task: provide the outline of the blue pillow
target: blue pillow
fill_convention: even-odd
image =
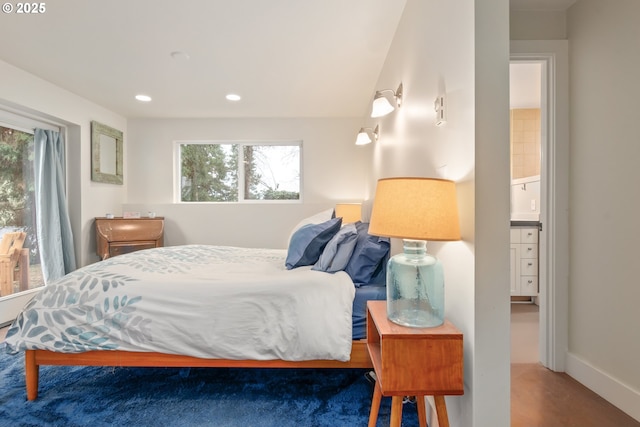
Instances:
[[[301,227],[295,231],[290,240],[287,256],[285,264],[287,269],[291,269],[302,266],[312,265],[317,262],[326,245],[336,233],[340,230],[342,218],[334,218],[319,224],[308,224]]]
[[[349,223],[340,229],[327,244],[316,264],[312,268],[312,270],[323,271],[331,273],[344,270],[356,246],[358,233],[355,224]]]
[[[384,283],[386,263],[387,262],[390,249],[390,242],[389,238],[370,235],[368,232],[369,224],[360,222],[355,223],[358,233],[357,242],[354,250],[345,270],[350,276],[356,287],[365,284]]]

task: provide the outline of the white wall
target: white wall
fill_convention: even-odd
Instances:
[[[518,221],[538,221],[540,218],[540,201],[541,187],[540,176],[533,176],[524,178],[516,179],[511,182],[511,220]]]
[[[445,177],[457,182],[463,242],[429,243],[429,250],[443,261],[446,280],[446,315],[464,334],[465,372],[465,396],[446,398],[452,426],[505,426],[510,424],[509,320],[509,149],[508,4],[507,0],[442,2],[433,0],[409,0],[378,82],[376,89],[395,89],[401,81],[404,86],[404,100],[401,109],[381,119],[367,119],[370,125],[380,124],[381,134],[372,157],[373,172],[367,193],[374,194],[376,178],[406,175]],[[440,94],[446,94],[448,123],[443,127],[435,127],[434,99]]]
[[[355,137],[362,124],[361,119],[134,119],[129,121],[129,142],[126,148],[128,161],[127,174],[129,180],[127,202],[122,209],[144,212],[151,210],[165,217],[166,229],[165,245],[193,243],[258,247],[286,248],[290,231],[300,219],[327,208],[332,208],[336,202],[363,201],[368,172],[367,167],[368,153],[373,149],[369,146],[355,146]],[[251,204],[226,203],[208,204],[173,204],[174,142],[186,140],[224,140],[302,140],[303,176],[302,202]]]
[[[580,0],[568,10],[568,27],[570,55],[571,148],[570,175],[570,248],[569,358],[567,368],[568,373],[640,421],[640,336],[638,332],[640,291],[637,278],[637,244],[640,239],[640,229],[637,218],[640,202],[635,186],[640,180],[640,169],[637,165],[640,154],[637,125],[640,65],[637,45],[640,35],[637,19],[640,14],[640,2],[633,0],[619,0],[604,2],[597,0]]]
[[[623,183],[639,182],[640,174],[634,164],[640,153],[634,123],[640,91],[637,81],[640,62],[634,46],[640,35],[635,19],[640,13],[640,3],[633,0],[617,0],[610,2],[579,0],[567,11],[566,34],[568,40],[570,64],[570,151],[569,182],[568,229],[560,232],[569,236],[570,260],[568,270],[568,346],[566,360],[560,363],[570,375],[640,421],[640,375],[636,362],[640,357],[640,339],[633,329],[640,319],[636,305],[640,292],[634,282],[633,247],[639,237],[640,229],[635,223],[634,213],[640,208],[640,200],[622,187]],[[560,38],[559,25],[553,26],[523,15],[516,19],[511,15],[511,37],[515,39],[528,37],[539,40]],[[555,302],[561,306],[565,302],[562,298]],[[601,108],[612,104],[615,108]]]
[[[511,11],[510,16],[510,40],[557,40],[566,39],[566,11]]]
[[[0,107],[7,106],[18,112],[22,111],[66,126],[68,131],[67,146],[67,180],[70,214],[76,248],[76,256],[79,267],[95,260],[95,237],[93,233],[93,218],[111,210],[119,209],[124,197],[126,186],[118,186],[91,182],[91,152],[90,121],[95,120],[123,131],[125,147],[127,143],[127,126],[126,119],[102,107],[0,60]]]

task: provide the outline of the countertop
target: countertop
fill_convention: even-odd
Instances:
[[[522,220],[511,220],[510,223],[511,227],[540,227],[541,224],[540,221],[531,221],[533,220],[528,221]]]

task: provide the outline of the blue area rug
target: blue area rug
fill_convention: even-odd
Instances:
[[[367,426],[373,387],[366,379],[364,370],[310,369],[137,368],[44,366],[40,368],[39,398],[32,402],[26,400],[23,353],[15,356],[3,354],[0,347],[0,426],[97,426],[217,426],[332,427]],[[407,403],[403,409],[403,427],[418,426],[415,404]],[[383,398],[377,426],[389,426],[390,398]]]

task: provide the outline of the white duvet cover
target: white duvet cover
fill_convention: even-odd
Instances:
[[[272,359],[295,360],[329,359],[345,361],[350,357],[352,338],[352,305],[355,289],[350,277],[344,272],[330,274],[303,267],[291,270],[284,269],[286,250],[189,245],[146,250],[116,257],[84,267],[45,287],[25,308],[7,333],[7,351],[13,353],[27,349],[42,349],[74,353],[92,350],[119,350],[170,353],[206,358],[268,360]]]

